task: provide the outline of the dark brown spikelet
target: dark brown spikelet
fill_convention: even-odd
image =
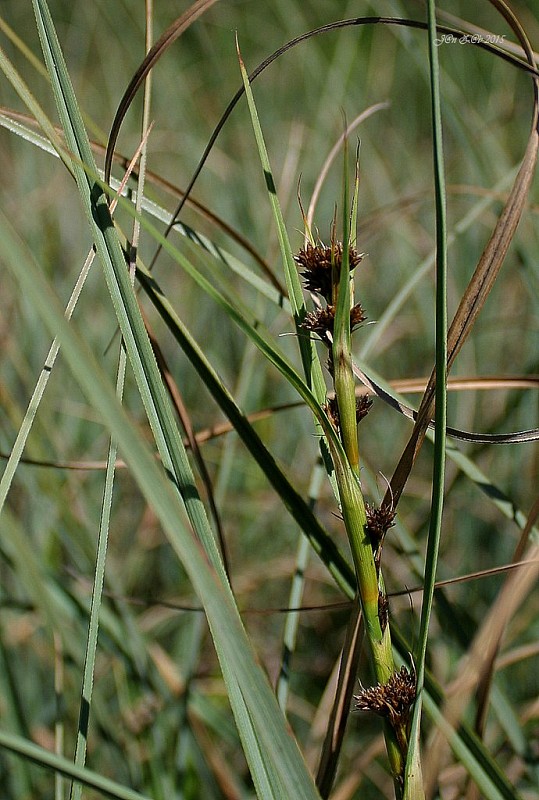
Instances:
[[[353,331],[363,322],[367,319],[367,317],[362,306],[358,303],[352,307],[350,314],[350,330]]]
[[[335,314],[335,308],[329,304],[325,309],[319,309],[315,311],[307,313],[302,323],[303,328],[317,334],[328,346],[332,343],[328,334],[333,334]]]
[[[367,503],[366,509],[367,522],[365,526],[365,531],[369,536],[373,545],[374,546],[382,541],[388,529],[394,525],[396,512],[390,505],[384,505],[377,507]]]
[[[356,420],[358,424],[363,420],[370,410],[372,406],[373,402],[369,396],[365,395],[362,395],[356,398]]]
[[[330,421],[337,432],[339,432],[340,428],[340,419],[338,406],[336,397],[332,397],[328,399],[324,409]]]
[[[329,303],[332,299],[332,281],[333,263],[337,272],[341,268],[343,247],[341,243],[337,242],[331,247],[327,247],[320,243],[313,245],[309,243],[293,257],[300,269],[305,282],[305,290],[320,294]],[[350,247],[349,254],[350,272],[354,269],[363,258],[363,254],[359,254],[354,248]]]
[[[385,593],[379,592],[378,601],[378,615],[382,632],[383,633],[386,629],[389,617],[389,601],[387,596]]]
[[[335,306],[328,304],[325,309],[320,309],[307,313],[301,325],[306,330],[316,333],[327,346],[331,345],[333,335],[335,318]],[[350,330],[352,331],[366,319],[366,316],[361,305],[357,304],[351,309],[350,316]]]
[[[393,726],[401,725],[408,721],[409,711],[416,697],[416,681],[415,674],[409,672],[403,665],[399,671],[394,673],[387,682],[367,689],[362,688],[360,694],[354,697],[356,702],[355,710],[362,711],[370,711],[384,717],[388,718]]]

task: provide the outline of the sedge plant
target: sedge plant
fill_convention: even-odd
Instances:
[[[367,397],[356,397],[352,360],[351,335],[366,318],[362,305],[354,302],[354,273],[362,258],[355,248],[350,232],[350,224],[347,210],[348,186],[345,157],[343,232],[342,242],[337,241],[334,232],[329,247],[312,239],[295,257],[304,278],[306,289],[318,297],[321,302],[318,309],[308,314],[303,324],[305,329],[319,337],[328,349],[328,367],[335,391],[326,403],[326,411],[342,444],[346,459],[345,465],[336,455],[336,481],[340,508],[355,566],[359,603],[364,620],[367,645],[376,686],[362,690],[356,698],[356,709],[374,711],[384,718],[386,743],[397,795],[402,796],[407,753],[410,712],[415,696],[415,675],[404,667],[397,672],[394,661],[388,617],[388,603],[381,571],[381,555],[384,536],[393,523],[394,513],[389,506],[373,507],[366,505],[361,487],[358,424],[367,415],[371,402]]]
[[[86,318],[78,308],[85,303],[87,263],[65,312],[58,300],[59,271],[48,281],[46,250],[24,244],[11,220],[0,214],[1,258],[27,306],[54,342],[26,414],[20,414],[10,386],[1,397],[10,421],[22,420],[0,484],[2,582],[0,646],[0,767],[6,799],[46,796],[55,778],[55,800],[96,794],[130,800],[209,797],[318,800],[330,796],[337,766],[341,764],[339,795],[369,795],[370,767],[381,751],[385,797],[419,800],[440,779],[443,748],[420,759],[419,744],[431,721],[444,735],[471,782],[461,793],[496,800],[520,797],[510,778],[517,762],[523,786],[530,777],[525,731],[534,723],[531,693],[520,708],[502,682],[494,681],[496,753],[509,752],[505,773],[494,757],[490,729],[483,735],[498,647],[506,621],[523,599],[514,577],[493,607],[496,627],[487,616],[472,647],[453,618],[465,616],[442,595],[437,611],[459,642],[449,644],[429,629],[440,529],[444,448],[462,479],[484,492],[494,513],[523,531],[514,557],[521,560],[535,520],[517,507],[475,457],[443,442],[445,376],[485,300],[513,236],[531,182],[537,147],[537,106],[526,157],[512,190],[513,169],[455,225],[450,242],[458,241],[501,197],[506,205],[450,330],[449,354],[445,352],[444,234],[437,211],[437,363],[418,416],[368,364],[366,378],[357,355],[381,350],[384,332],[434,263],[430,255],[398,289],[376,327],[366,328],[364,306],[355,300],[364,259],[357,247],[359,177],[350,192],[346,151],[338,216],[325,245],[307,222],[304,247],[291,248],[244,63],[241,88],[228,109],[246,94],[280,247],[284,282],[254,247],[232,254],[218,242],[216,215],[206,208],[202,232],[182,219],[196,175],[185,193],[150,172],[138,181],[136,203],[120,196],[117,205],[183,276],[177,293],[148,267],[144,246],[133,254],[118,215],[109,212],[117,134],[136,91],[170,45],[206,11],[231,14],[231,3],[196,0],[164,33],[135,72],[113,123],[103,175],[94,159],[106,149],[91,142],[55,29],[57,7],[33,0],[44,64],[30,56],[2,19],[2,32],[50,82],[62,129],[48,118],[42,93],[31,89],[5,51],[0,49],[0,68],[32,118],[4,109],[2,125],[25,146],[55,154],[83,209],[87,234],[103,270],[89,280],[107,287]],[[317,568],[347,606],[349,659],[343,652],[337,695],[346,725],[351,705],[358,722],[341,751],[313,758],[292,685],[274,690],[240,614],[246,604],[238,586],[238,549],[263,550],[276,527],[262,519],[253,482],[229,503],[230,527],[238,531],[231,571],[204,495],[213,489],[187,455],[177,399],[178,385],[191,389],[182,369],[186,361],[196,380],[196,411],[208,411],[198,392],[207,393],[246,454],[231,470],[232,446],[217,466],[220,491],[233,470],[236,487],[255,462],[289,526],[304,539],[295,573],[305,571],[307,542],[321,559]],[[203,319],[207,308],[234,331],[257,366],[255,384],[266,365],[311,413],[335,511],[329,524],[280,462],[245,410],[254,397],[244,390],[248,375],[231,391],[220,373],[223,363],[203,325],[193,334],[191,310]],[[88,408],[111,439],[110,468],[127,465],[133,489],[118,511],[113,502],[125,496],[121,478],[102,484],[95,464],[95,487],[112,514],[104,513],[96,569],[92,520],[99,515],[86,506],[85,479],[66,478],[71,494],[64,495],[62,463],[36,459],[41,477],[26,473],[26,446],[43,446],[59,415],[46,416],[46,399],[63,364],[82,391]],[[362,421],[371,406],[355,384],[358,374],[389,406],[418,421],[386,496],[376,507],[365,500],[375,493],[368,428]],[[435,391],[437,412],[435,496],[425,558],[421,550],[421,525],[410,531],[396,507],[433,413]],[[396,614],[389,616],[392,546],[385,538],[394,527],[400,565],[407,564],[425,593],[419,645],[408,642]],[[259,65],[252,80],[286,51],[317,35],[368,25],[429,30],[431,68],[421,64],[432,90],[432,115],[439,123],[434,8],[430,2],[428,22],[381,18],[339,20],[297,37]],[[104,307],[121,331],[128,360],[125,392],[116,391],[104,358],[90,351],[92,324]],[[447,691],[424,663],[427,639],[437,667],[469,648],[468,680]],[[522,47],[522,55],[503,51],[505,59],[537,78],[534,56],[505,3],[498,3]],[[489,662],[481,674],[481,707],[473,726],[462,712],[485,652]],[[128,273],[128,263],[149,301],[164,347],[149,332]],[[265,321],[276,310],[293,323],[296,336],[280,347]],[[373,757],[364,745],[370,730],[382,731],[373,714],[382,718],[385,741]],[[143,192],[170,191],[181,206],[174,214]],[[121,538],[121,523],[132,507],[144,507],[143,521],[130,519],[128,536]],[[315,642],[327,676],[336,655]],[[260,592],[273,590],[264,559],[260,558]],[[443,162],[438,148],[436,198],[443,201]],[[521,610],[525,633],[534,631],[531,602]],[[320,108],[324,120],[334,86],[328,78]],[[93,603],[82,574],[95,570]],[[61,699],[53,724],[48,688]],[[49,652],[54,652],[54,668],[40,681]],[[298,343],[300,368],[284,351]],[[345,789],[357,763],[359,789]],[[265,4],[287,15],[292,3]],[[337,541],[345,533],[352,564]],[[57,523],[50,510],[66,498]],[[263,278],[247,264],[254,252]],[[331,718],[326,727],[326,741],[335,739]],[[93,454],[94,437],[88,433],[84,448]],[[153,547],[152,524],[164,541]],[[493,436],[471,438],[477,448]],[[106,13],[117,14],[122,4],[110,4]],[[263,532],[258,540],[249,539],[255,526]],[[91,474],[87,460],[75,468]],[[172,369],[162,354],[172,350]],[[217,426],[205,438],[215,443]],[[278,420],[272,407],[264,419]],[[452,553],[444,553],[450,575]],[[331,630],[341,647],[340,629]],[[441,144],[438,122],[433,139]],[[25,514],[37,503],[39,514]]]
[[[269,161],[248,77],[238,48],[241,71],[263,169],[278,229],[287,282],[291,296],[297,298],[295,320],[303,353],[305,349],[304,331],[310,336],[314,333],[328,348],[328,368],[334,385],[334,395],[319,409],[314,408],[317,424],[326,432],[331,431],[326,441],[331,455],[329,470],[334,473],[336,492],[355,567],[359,606],[364,618],[367,643],[376,686],[362,691],[356,698],[356,709],[373,711],[384,718],[385,739],[397,798],[403,797],[405,768],[408,752],[408,732],[415,695],[415,674],[404,667],[396,671],[388,622],[388,603],[381,571],[381,556],[383,539],[394,518],[393,510],[387,506],[367,509],[361,489],[358,424],[367,414],[370,400],[356,398],[351,345],[352,332],[367,318],[360,303],[354,304],[354,273],[362,258],[355,248],[355,236],[351,232],[356,226],[359,185],[359,167],[357,161],[352,210],[348,215],[349,193],[347,138],[344,139],[343,210],[343,241],[337,241],[335,220],[330,246],[314,240],[310,227],[306,225],[306,247],[293,257],[303,276],[305,289],[318,298],[317,310],[307,313],[299,290],[296,273],[290,270],[291,251],[275,190]],[[318,356],[313,356],[310,361],[303,357],[304,366],[314,364],[313,368],[319,375]]]

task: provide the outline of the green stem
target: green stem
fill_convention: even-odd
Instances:
[[[334,457],[335,471],[344,523],[349,540],[356,571],[360,604],[365,622],[365,628],[374,675],[377,682],[382,685],[386,684],[395,673],[389,625],[381,623],[379,609],[380,579],[370,538],[366,531],[367,515],[359,478],[359,448],[357,430],[355,384],[352,366],[351,346],[350,311],[352,305],[353,287],[350,272],[348,197],[347,160],[345,147],[345,160],[343,202],[344,216],[342,253],[340,275],[334,267],[333,274],[333,294],[336,307],[334,326],[333,355],[333,377],[338,408],[340,433],[346,459]],[[395,731],[390,723],[386,722],[384,729],[387,750],[398,800],[402,797],[403,778],[407,747],[406,730]]]
[[[357,578],[360,603],[365,622],[365,628],[371,661],[376,681],[381,684],[385,684],[395,672],[389,625],[383,631],[380,623],[378,602],[379,598],[379,582],[371,543],[365,532],[366,516],[364,501],[358,479],[351,468],[342,467],[339,459],[335,458],[337,484],[339,488],[342,513],[352,552]],[[400,788],[404,765],[405,754],[395,732],[389,723],[385,723],[384,731],[388,756],[394,777],[397,799],[401,796]]]
[[[339,412],[339,421],[343,446],[353,472],[359,477],[359,453],[357,433],[355,383],[352,367],[350,315],[353,294],[352,283],[350,276],[350,252],[349,247],[350,235],[348,213],[347,147],[345,142],[344,174],[343,179],[343,238],[340,275],[334,265],[333,272],[333,291],[336,306],[334,326],[333,356],[334,382]]]
[[[348,535],[357,577],[360,603],[365,622],[365,630],[369,649],[370,659],[376,681],[382,685],[386,683],[395,672],[389,624],[383,631],[380,623],[378,603],[379,595],[379,582],[371,543],[365,532],[366,516],[364,500],[357,476],[349,469],[344,469],[340,466],[339,459],[335,459],[337,483],[340,491],[341,507],[346,530]],[[389,723],[385,723],[384,730],[387,752],[395,783],[396,797],[401,797],[401,783],[406,755],[396,733]]]

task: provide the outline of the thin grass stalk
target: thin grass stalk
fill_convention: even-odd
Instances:
[[[363,638],[363,618],[361,612],[359,596],[356,592],[354,604],[349,617],[345,639],[340,659],[338,676],[333,705],[330,714],[316,777],[316,784],[323,798],[328,798],[332,789],[337,769],[348,720],[350,716],[350,706],[356,682]]]
[[[77,766],[81,767],[85,764],[88,738],[89,722],[94,678],[99,626],[99,618],[105,575],[106,560],[118,447],[116,440],[111,436],[109,443],[103,500],[97,546],[97,553],[90,609],[90,616],[83,673],[83,682],[74,761]],[[147,77],[143,101],[141,157],[137,186],[136,211],[140,214],[144,189],[147,149],[147,139],[150,123],[150,102],[151,76]],[[128,360],[124,341],[121,339],[116,381],[116,395],[120,404],[123,399],[126,372]],[[140,220],[136,216],[133,222],[132,244],[129,254],[129,276],[133,287],[136,271],[136,255],[140,231]],[[72,782],[70,792],[70,800],[81,800],[83,787],[80,783]],[[147,8],[146,50],[152,45],[147,42],[151,35],[151,17]]]
[[[433,481],[430,520],[428,534],[420,631],[416,663],[416,688],[417,694],[413,712],[405,777],[404,800],[422,800],[425,796],[423,785],[419,744],[422,700],[430,618],[432,610],[441,530],[444,493],[446,429],[447,419],[447,229],[445,183],[438,51],[435,43],[436,35],[436,13],[434,0],[428,0],[428,39],[433,137],[433,156],[436,210],[436,309],[435,324],[436,348],[435,371],[436,382]]]
[[[284,712],[287,704],[290,682],[290,668],[292,656],[296,646],[297,633],[300,619],[300,613],[292,610],[286,617],[283,635],[283,644],[280,673],[277,681],[276,692],[279,704]],[[297,547],[294,573],[290,590],[288,604],[293,610],[301,605],[305,583],[305,574],[309,559],[310,551],[310,544],[307,537],[300,535]],[[309,507],[314,511],[322,483],[324,472],[321,464],[317,462],[312,470],[309,488]]]
[[[99,615],[103,590],[108,542],[117,453],[118,449],[115,441],[110,439],[97,545],[96,563],[93,582],[88,631],[85,653],[81,698],[74,759],[75,765],[81,768],[85,765],[93,687],[99,627]],[[122,346],[119,361],[116,390],[118,398],[121,402],[123,394],[126,360],[125,350]],[[82,783],[73,782],[70,789],[70,800],[79,800],[82,796]]]
[[[58,340],[54,338],[46,357],[39,377],[33,392],[10,453],[0,482],[0,515],[11,486],[17,468],[19,464],[30,432],[53,369],[60,347]],[[89,273],[91,265],[95,256],[95,251],[91,250],[86,259],[73,290],[66,307],[65,314],[67,320],[71,319],[73,313]]]
[[[276,688],[276,693],[279,704],[283,711],[286,712],[290,686],[291,661],[295,650],[300,618],[300,611],[292,610],[287,613],[284,626],[281,662]],[[296,610],[301,604],[305,582],[305,575],[311,550],[308,538],[299,534],[296,552],[295,566],[288,598],[288,607]]]
[[[63,752],[64,738],[65,733],[61,700],[63,696],[64,688],[64,656],[62,638],[56,631],[53,636],[54,642],[54,682],[55,704],[56,704],[55,713],[56,718],[54,728],[55,751],[57,755],[61,756]],[[64,792],[65,782],[64,776],[59,772],[55,772],[55,800],[64,800],[65,794]]]
[[[99,619],[104,582],[107,550],[118,448],[116,441],[111,437],[109,444],[104,490],[97,545],[96,566],[94,576],[90,609],[90,615],[83,673],[83,681],[74,762],[79,768],[85,765],[89,723],[98,639]],[[127,354],[122,340],[120,347],[116,384],[116,392],[119,402],[122,402],[127,362]],[[70,800],[79,800],[82,796],[82,783],[71,783]],[[129,275],[134,283],[134,270]]]
[[[343,201],[343,238],[342,255],[339,275],[334,275],[333,292],[333,303],[336,307],[333,344],[332,348],[335,392],[337,401],[342,443],[352,471],[359,479],[359,451],[357,429],[355,383],[352,367],[350,313],[353,304],[352,281],[350,274],[350,224],[348,214],[349,189],[348,182],[348,153],[347,140],[345,140],[344,152]],[[366,514],[362,508],[363,517],[362,524],[366,525]],[[333,270],[334,274],[336,270],[335,264]]]
[[[359,479],[359,458],[355,391],[350,342],[351,281],[350,272],[350,221],[348,217],[348,188],[347,165],[345,157],[344,198],[344,230],[342,252],[338,269],[335,249],[332,254],[333,267],[333,296],[330,303],[336,308],[332,349],[334,378],[339,418],[340,437],[329,423],[318,404],[313,407],[310,394],[294,374],[294,383],[302,395],[310,399],[309,404],[326,434],[334,468],[341,509],[353,556],[374,673],[380,686],[384,686],[395,674],[389,627],[381,624],[379,613],[380,592],[377,568],[372,544],[366,532],[367,516]],[[267,185],[277,222],[288,283],[294,298],[297,293],[297,269],[293,278],[289,266],[289,247],[283,220],[279,209],[267,154],[249,81],[241,56],[238,52],[243,81]],[[406,720],[385,724],[386,743],[397,796],[401,797],[406,749]],[[295,315],[296,324],[304,320],[305,313],[302,309],[301,315]],[[292,383],[292,372],[287,370],[289,379]],[[305,349],[300,338],[300,350]],[[293,309],[296,301],[291,297]],[[306,362],[303,354],[302,359],[306,368]]]
[[[511,10],[503,0],[490,0],[506,20],[519,40],[529,63],[528,67],[533,77],[533,105],[531,129],[524,156],[511,191],[465,291],[448,331],[448,351],[447,366],[450,368],[471,331],[476,319],[490,292],[501,268],[521,217],[535,169],[539,147],[538,119],[539,115],[539,84],[534,63],[534,55],[524,30]],[[421,402],[416,424],[391,480],[391,490],[394,498],[399,499],[424,439],[425,433],[435,400],[435,375],[433,371]]]

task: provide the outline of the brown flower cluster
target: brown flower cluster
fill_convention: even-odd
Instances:
[[[323,297],[328,304],[332,302],[333,269],[339,274],[341,270],[343,249],[342,243],[338,242],[329,247],[325,246],[321,243],[314,245],[309,243],[295,255],[294,259],[302,271],[301,275],[305,280],[305,290],[316,293]],[[349,247],[349,263],[351,272],[358,265],[363,258],[363,254],[359,254],[354,248]]]
[[[331,423],[337,432],[340,431],[340,418],[337,400],[335,396],[328,398],[327,402],[324,407],[324,409]]]
[[[403,665],[399,671],[394,673],[385,685],[379,684],[366,690],[362,688],[360,694],[354,697],[356,702],[355,710],[364,711],[370,711],[388,719],[394,727],[407,723],[410,709],[416,697],[416,679],[415,674],[409,672]]]
[[[358,423],[367,415],[371,408],[373,404],[373,399],[366,395],[360,395],[356,400],[356,419]]]
[[[321,309],[307,313],[301,326],[305,329],[315,333],[329,346],[332,340],[333,334],[335,315],[335,307],[331,305],[327,305],[325,309]],[[350,315],[350,328],[352,332],[362,322],[367,318],[362,307],[358,302],[351,310]]]
[[[294,256],[303,277],[306,290],[320,295],[326,301],[326,307],[307,314],[303,322],[303,327],[307,330],[316,333],[329,347],[333,334],[335,314],[334,295],[333,291],[335,276],[339,276],[342,264],[343,248],[342,243],[336,241],[330,248],[320,243],[315,245],[309,243]],[[367,318],[362,307],[358,302],[351,310],[350,323],[351,331],[356,328]],[[349,262],[351,273],[363,258],[363,254],[359,254],[354,248],[349,247]]]
[[[324,408],[325,411],[336,431],[340,431],[340,418],[337,400],[335,396],[329,398]],[[369,411],[372,405],[372,399],[365,395],[362,395],[356,399],[356,422],[359,424],[365,417]]]
[[[365,526],[365,532],[369,535],[372,545],[378,545],[383,539],[388,529],[394,526],[395,522],[396,511],[390,505],[384,505],[377,507],[367,503],[366,508],[367,523]]]

